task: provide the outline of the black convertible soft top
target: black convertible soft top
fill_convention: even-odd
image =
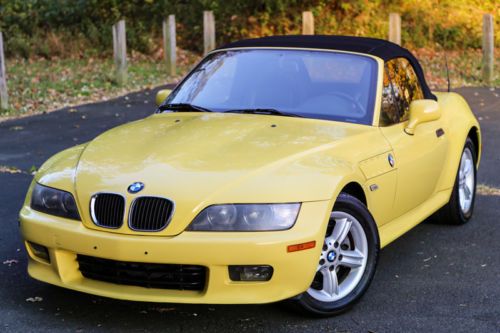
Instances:
[[[276,47],[309,48],[347,51],[368,54],[379,57],[385,61],[401,57],[406,58],[412,65],[421,84],[425,99],[436,99],[427,85],[422,68],[417,60],[410,51],[394,43],[382,39],[363,37],[326,35],[286,35],[284,36],[274,36],[251,39],[242,40],[227,44],[218,49],[238,48],[243,47]]]

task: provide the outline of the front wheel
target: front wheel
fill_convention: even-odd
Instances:
[[[358,301],[367,289],[375,273],[379,249],[379,239],[375,223],[366,206],[353,196],[341,192],[331,214],[320,256],[315,277],[309,289],[297,297],[294,301],[299,308],[313,314],[326,316],[340,313],[350,308],[354,303]]]

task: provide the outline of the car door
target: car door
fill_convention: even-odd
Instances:
[[[394,152],[392,163],[397,172],[397,183],[393,211],[393,218],[398,217],[415,208],[430,198],[434,193],[444,165],[448,147],[448,141],[442,120],[438,120],[418,125],[413,136],[406,134],[404,130],[408,123],[410,103],[414,100],[423,99],[421,86],[411,64],[405,58],[397,58],[385,63],[384,86],[380,119],[380,130],[392,147]]]

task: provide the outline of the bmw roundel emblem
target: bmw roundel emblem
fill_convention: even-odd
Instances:
[[[140,182],[133,182],[128,188],[128,192],[134,194],[139,192],[145,187],[144,183]]]

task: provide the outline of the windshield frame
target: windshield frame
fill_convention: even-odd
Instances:
[[[240,47],[216,49],[209,52],[179,81],[170,94],[161,105],[163,105],[171,103],[171,99],[175,97],[176,93],[191,76],[198,71],[203,64],[215,53],[243,50],[279,50],[302,51],[308,51],[339,54],[349,54],[368,58],[374,61],[372,70],[373,74],[371,86],[368,91],[369,95],[368,109],[367,110],[370,114],[369,121],[365,123],[361,122],[353,122],[345,120],[318,118],[302,114],[296,114],[303,119],[308,119],[328,121],[339,122],[364,126],[377,126],[379,118],[381,98],[380,94],[383,84],[383,73],[384,61],[376,56],[364,53],[340,50],[332,49],[327,49],[292,47],[278,47],[266,46],[264,47]],[[221,111],[214,111],[214,113],[225,113]]]

